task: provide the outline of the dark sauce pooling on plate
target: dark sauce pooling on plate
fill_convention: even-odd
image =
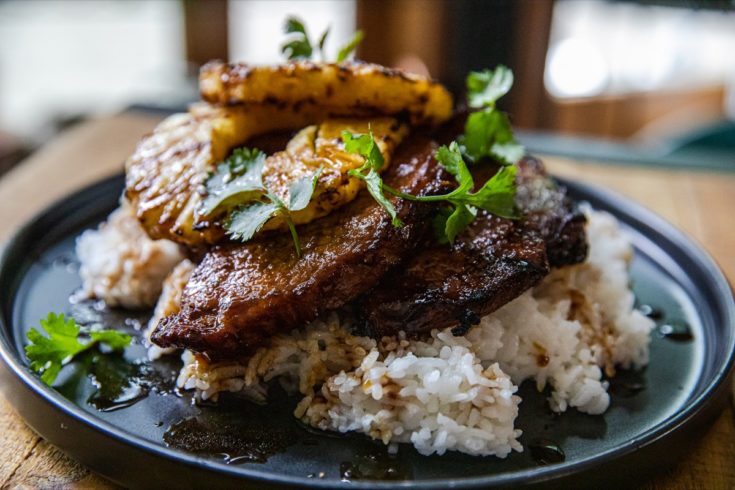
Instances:
[[[410,466],[406,464],[396,455],[389,454],[387,450],[383,448],[379,449],[375,448],[363,454],[356,454],[351,461],[347,461],[340,463],[340,476],[343,481],[362,480],[391,480],[395,481],[404,480],[409,480],[412,476],[412,472]]]
[[[609,392],[613,395],[623,398],[631,398],[635,396],[646,389],[646,385],[644,381],[628,380],[618,380],[617,378],[613,378],[610,382]]]
[[[298,425],[293,415],[294,400],[288,397],[277,384],[269,385],[270,403],[260,404],[229,394],[222,394],[217,405],[199,407],[197,415],[187,417],[172,424],[163,435],[163,440],[168,446],[204,456],[210,456],[228,464],[253,463],[264,463],[270,457],[306,440],[314,441],[313,435],[302,430]]]
[[[528,444],[529,449],[532,457],[539,465],[547,465],[559,463],[565,461],[565,454],[559,445],[552,441],[547,439],[537,439]]]
[[[678,342],[691,342],[694,338],[691,328],[687,323],[680,321],[672,321],[662,325],[658,329],[659,334],[664,338]]]
[[[663,311],[659,308],[646,304],[643,304],[637,309],[642,313],[649,318],[655,321],[662,320],[665,316]]]
[[[129,363],[121,356],[117,355],[113,356],[101,354],[95,354],[92,363],[89,368],[89,376],[93,385],[98,389],[88,398],[87,402],[102,411],[113,411],[129,407],[147,396],[151,388],[145,381],[144,377],[145,365],[139,362]]]
[[[271,455],[282,452],[293,442],[291,434],[287,431],[275,431],[267,427],[260,427],[256,424],[223,423],[195,417],[185,419],[172,425],[163,436],[163,440],[168,446],[194,453],[221,457],[228,464],[251,463],[264,463]]]
[[[662,337],[677,342],[688,342],[693,340],[694,338],[690,325],[683,321],[672,320],[662,324],[658,328],[658,334]],[[657,322],[661,321],[665,319],[665,312],[661,309],[647,304],[643,304],[638,307],[638,310],[649,318]]]

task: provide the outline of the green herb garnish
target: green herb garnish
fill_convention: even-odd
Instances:
[[[336,62],[340,63],[346,60],[356,49],[363,39],[364,35],[362,31],[358,30],[354,34],[350,41],[344,46],[340,49],[337,55]]]
[[[207,195],[198,212],[203,216],[208,216],[217,211],[227,211],[227,217],[223,226],[231,239],[245,242],[249,240],[273,217],[278,216],[284,219],[291,233],[298,256],[301,257],[301,246],[291,214],[308,206],[322,169],[289,185],[289,201],[285,202],[265,186],[262,176],[266,157],[264,153],[257,149],[240,148],[233,151],[232,155],[216,166],[216,170],[211,174],[205,184]]]
[[[218,210],[229,207],[241,202],[258,198],[264,192],[264,185],[262,181],[262,175],[266,154],[257,149],[238,148],[234,150],[230,156],[217,166],[215,171],[211,174],[205,184],[207,195],[198,211],[204,216],[208,216]]]
[[[313,49],[304,25],[300,20],[294,17],[288,17],[284,26],[284,32],[287,34],[293,34],[293,38],[282,45],[281,49],[282,53],[286,55],[289,60],[298,59],[310,59],[313,53]],[[320,45],[322,47],[328,33],[328,29],[322,36]]]
[[[230,214],[229,220],[224,224],[230,238],[244,242],[250,240],[255,233],[260,230],[265,223],[272,218],[278,216],[284,219],[290,231],[298,258],[302,256],[301,244],[292,218],[291,213],[306,208],[310,201],[322,170],[321,168],[312,175],[304,177],[289,186],[289,202],[285,202],[272,192],[265,190],[262,196],[266,201],[257,201],[240,207]]]
[[[453,243],[457,235],[473,221],[479,208],[500,216],[510,218],[518,218],[515,206],[515,184],[516,166],[504,166],[476,192],[472,192],[475,184],[458,144],[454,141],[448,146],[441,146],[434,155],[437,160],[454,177],[458,184],[457,188],[445,195],[425,196],[415,196],[395,189],[385,184],[376,170],[382,167],[384,160],[372,134],[357,135],[344,131],[342,135],[346,151],[359,154],[365,158],[365,163],[360,168],[350,171],[350,174],[366,181],[370,193],[391,217],[394,226],[401,226],[402,222],[397,218],[395,208],[386,196],[385,192],[406,200],[425,202],[438,202],[445,205],[435,220],[434,225],[439,233],[441,241]],[[368,173],[364,175],[365,169],[369,169]]]
[[[524,155],[524,149],[514,138],[510,122],[506,114],[497,110],[496,101],[510,90],[513,83],[513,74],[507,67],[500,65],[494,70],[486,70],[479,72],[471,72],[468,76],[466,81],[468,93],[468,106],[481,110],[472,113],[468,116],[462,141],[465,153],[473,162],[488,156],[503,164],[510,165],[515,163]]]
[[[74,357],[98,345],[104,345],[114,351],[121,351],[131,343],[131,336],[114,330],[83,331],[73,318],[66,319],[63,314],[59,315],[50,312],[48,317],[40,322],[41,327],[49,336],[45,336],[35,328],[31,328],[27,333],[27,337],[30,343],[25,347],[26,355],[31,362],[30,368],[40,374],[43,382],[50,386],[54,382],[62,367],[72,361]]]
[[[403,224],[390,200],[383,193],[384,184],[378,172],[383,166],[385,162],[382,154],[377,144],[371,130],[368,134],[356,135],[347,131],[342,131],[342,138],[347,152],[361,155],[365,160],[364,164],[359,168],[348,171],[349,175],[365,181],[368,191],[373,197],[385,210],[389,215],[394,226],[399,227]]]
[[[491,70],[487,69],[479,72],[471,72],[467,77],[466,82],[468,93],[468,105],[473,108],[477,108],[494,107],[497,100],[501,97],[509,92],[514,80],[512,71],[503,65],[498,65],[495,70]]]
[[[314,53],[314,49],[305,27],[302,21],[295,17],[288,17],[284,26],[284,33],[290,36],[290,40],[286,41],[281,47],[281,51],[289,60],[300,59],[311,59]],[[355,50],[364,37],[362,31],[357,30],[350,41],[339,50],[335,61],[339,63],[348,59]],[[322,61],[327,61],[327,56],[325,50],[325,44],[330,30],[328,27],[319,37],[317,45],[320,55]]]

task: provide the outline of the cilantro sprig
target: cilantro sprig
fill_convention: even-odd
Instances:
[[[433,222],[441,241],[453,243],[457,235],[475,219],[478,208],[485,210],[502,217],[517,218],[518,214],[515,205],[515,187],[516,166],[504,166],[474,193],[475,183],[458,144],[454,142],[447,146],[442,146],[435,152],[435,158],[457,180],[457,187],[447,195],[417,196],[400,191],[384,183],[377,171],[382,167],[384,160],[371,133],[358,135],[343,131],[342,137],[346,151],[359,154],[365,158],[363,166],[349,173],[366,181],[370,193],[391,217],[394,226],[400,227],[403,223],[397,218],[394,206],[386,196],[386,192],[403,199],[422,202],[436,202],[444,205]],[[369,168],[368,175],[363,173]]]
[[[261,229],[264,224],[272,218],[277,216],[282,218],[286,223],[291,234],[298,258],[302,256],[301,244],[292,216],[293,212],[302,210],[308,206],[322,170],[321,168],[313,174],[302,178],[289,185],[289,201],[285,202],[266,188],[261,196],[267,201],[258,201],[241,206],[231,213],[229,219],[225,224],[225,228],[232,239],[245,242],[251,239],[255,233]]]
[[[199,209],[200,216],[209,216],[222,211],[227,215],[224,224],[228,236],[234,240],[245,242],[249,240],[273,217],[280,217],[287,223],[298,257],[302,255],[301,245],[292,216],[293,212],[302,210],[308,206],[321,173],[321,169],[296,181],[289,186],[289,198],[287,203],[264,185],[262,176],[266,157],[264,153],[257,149],[240,148],[233,151],[232,155],[216,166],[216,170],[211,174],[205,184],[207,195]]]
[[[89,350],[98,345],[103,345],[114,351],[122,351],[131,343],[131,336],[114,330],[83,331],[73,318],[66,319],[63,314],[50,313],[45,320],[40,320],[41,329],[49,336],[44,335],[35,328],[31,328],[26,335],[30,343],[25,348],[26,355],[31,362],[30,368],[40,374],[43,382],[50,386],[56,379],[62,367],[70,362],[78,355]]]
[[[399,227],[404,224],[397,215],[396,209],[390,200],[385,196],[384,191],[385,185],[379,173],[385,162],[384,158],[374,138],[372,131],[367,134],[357,135],[344,130],[341,135],[347,152],[361,155],[365,160],[364,164],[359,168],[348,171],[349,175],[364,180],[368,191],[390,216],[394,226]]]
[[[384,159],[371,133],[358,135],[345,131],[342,136],[346,151],[360,155],[366,160],[361,167],[350,171],[350,175],[364,180],[370,193],[389,215],[394,226],[402,226],[392,202],[386,197],[386,193],[408,200],[427,202],[436,202],[442,204],[434,220],[434,227],[441,242],[454,243],[456,238],[475,218],[479,208],[505,218],[519,218],[515,203],[516,186],[515,181],[517,169],[514,165],[523,155],[525,149],[515,141],[508,116],[496,108],[496,101],[509,91],[513,83],[513,75],[509,69],[501,65],[495,69],[469,73],[467,79],[468,105],[477,110],[468,116],[464,133],[458,141],[439,148],[435,154],[437,161],[456,179],[457,187],[449,194],[430,196],[416,196],[402,192],[385,184],[379,173],[384,163]],[[474,193],[475,183],[467,163],[473,163],[488,157],[504,165]]]
[[[468,94],[468,105],[477,110],[469,115],[466,122],[464,134],[461,140],[466,155],[474,162],[486,157],[492,158],[505,165],[511,165],[517,162],[524,154],[524,148],[515,140],[509,120],[506,114],[496,109],[496,103],[499,98],[508,93],[513,83],[513,74],[507,67],[500,65],[494,70],[486,70],[478,72],[471,72],[468,76],[466,82]]]
[[[301,20],[292,16],[287,18],[284,28],[284,33],[290,37],[287,40],[281,47],[281,51],[289,60],[300,59],[312,59],[315,49],[310,39],[305,26]],[[357,30],[349,42],[339,49],[336,58],[336,62],[340,63],[348,59],[358,46],[364,37],[364,32]],[[322,61],[327,61],[327,55],[325,51],[326,40],[331,28],[327,28],[318,39],[317,46]]]
[[[517,166],[504,166],[491,178],[484,183],[476,192],[472,192],[475,186],[474,179],[465,162],[459,146],[455,141],[448,146],[443,146],[438,149],[435,155],[438,162],[450,173],[454,176],[458,185],[456,189],[446,195],[421,197],[416,200],[425,201],[444,201],[446,205],[443,211],[437,214],[434,223],[435,230],[439,231],[439,238],[441,242],[448,242],[453,244],[456,236],[464,230],[476,217],[478,208],[502,217],[516,219],[518,215],[515,203],[515,195],[516,191],[515,180]]]

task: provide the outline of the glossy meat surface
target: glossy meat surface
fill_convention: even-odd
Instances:
[[[359,314],[365,319],[368,332],[375,337],[393,335],[402,330],[411,335],[427,333],[432,329],[457,325],[458,333],[478,322],[480,318],[507,303],[538,283],[549,271],[550,266],[560,266],[583,261],[587,253],[584,216],[577,211],[563,189],[558,187],[547,176],[540,162],[533,159],[526,159],[519,163],[517,204],[526,214],[524,219],[515,221],[497,217],[478,210],[478,217],[451,247],[431,242],[419,253],[382,279],[380,283],[359,301]],[[474,168],[477,182],[483,182],[495,171],[490,165]]]
[[[367,192],[362,191],[352,203],[323,218],[298,228],[304,255],[300,260],[296,257],[290,235],[282,233],[265,236],[245,244],[218,246],[207,253],[194,272],[182,295],[180,313],[162,319],[152,335],[152,341],[160,346],[187,348],[217,358],[240,356],[248,353],[274,333],[300,327],[322,312],[340,307],[371,288],[391,268],[403,260],[423,237],[428,226],[431,207],[404,200],[393,199],[404,225],[400,228],[393,227],[386,213]],[[426,138],[416,135],[401,145],[385,175],[386,183],[413,195],[446,191],[441,171],[433,156],[437,144]]]

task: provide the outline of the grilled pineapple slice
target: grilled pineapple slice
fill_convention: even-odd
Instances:
[[[270,132],[298,128],[322,119],[324,115],[314,106],[304,106],[298,109],[286,110],[272,106],[261,106],[230,108],[213,108],[205,103],[192,107],[189,113],[173,115],[162,122],[154,131],[140,142],[132,156],[126,161],[126,185],[125,196],[132,205],[139,220],[150,236],[155,239],[166,238],[188,246],[194,246],[218,241],[220,233],[213,234],[212,229],[198,231],[194,229],[194,212],[201,199],[199,190],[215,163],[224,159],[231,150],[253,137]]]
[[[203,99],[211,103],[230,105],[242,103],[271,103],[295,106],[306,103],[312,103],[326,108],[333,114],[349,116],[372,114],[396,115],[408,113],[412,124],[422,124],[437,125],[451,118],[453,102],[450,93],[440,84],[421,76],[378,65],[358,62],[332,63],[315,63],[306,60],[279,65],[259,67],[242,64],[227,64],[220,62],[212,62],[202,67],[200,74],[200,91]]]
[[[266,186],[281,198],[287,201],[289,185],[300,178],[314,174],[320,167],[322,170],[313,194],[308,206],[302,210],[294,212],[291,216],[295,224],[303,224],[328,214],[333,210],[353,200],[364,185],[360,179],[348,175],[349,170],[360,167],[365,161],[362,157],[345,151],[341,138],[342,131],[346,130],[352,133],[362,134],[371,131],[385,159],[385,163],[381,171],[390,165],[391,156],[395,148],[408,133],[408,127],[392,118],[376,118],[372,119],[330,119],[317,126],[310,126],[302,130],[289,142],[285,151],[279,152],[267,158],[264,165],[263,179]],[[274,218],[265,225],[263,229],[283,228],[286,224],[280,219]]]
[[[126,163],[126,196],[149,235],[155,239],[165,238],[192,248],[213,244],[223,239],[224,233],[219,223],[197,213],[203,196],[201,192],[206,178],[218,162],[224,159],[233,148],[241,146],[250,138],[271,132],[302,127],[324,118],[328,114],[314,105],[308,104],[291,110],[271,105],[259,105],[217,108],[206,105],[194,106],[189,113],[171,116],[160,124],[150,135],[143,139]],[[321,216],[353,199],[362,184],[355,179],[347,176],[346,172],[362,163],[358,157],[344,152],[339,136],[343,128],[355,132],[368,132],[368,123],[386,159],[408,131],[406,127],[389,117],[368,120],[334,120],[302,131],[290,142],[287,149],[268,158],[264,172],[264,182],[274,192],[284,197],[288,184],[320,167],[324,167],[310,205],[293,216],[296,223],[304,223]],[[266,226],[272,229],[281,225],[275,221]]]

